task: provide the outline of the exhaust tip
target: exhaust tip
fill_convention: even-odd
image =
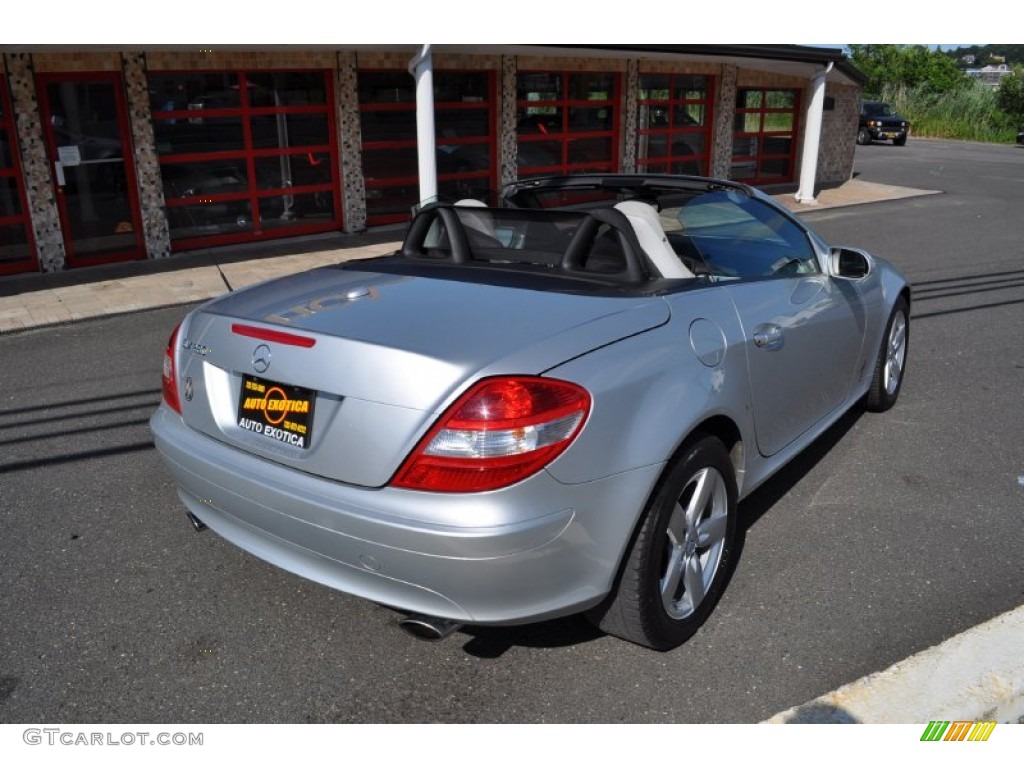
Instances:
[[[190,512],[186,512],[187,516],[194,529],[197,533],[206,530],[207,525],[200,520],[197,516]]]
[[[400,628],[410,635],[418,639],[431,642],[436,642],[442,640],[458,630],[462,625],[457,622],[442,618],[420,615],[410,615],[398,622]]]

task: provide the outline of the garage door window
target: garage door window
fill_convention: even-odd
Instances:
[[[614,172],[618,167],[618,129],[619,75],[613,73],[519,72],[517,84],[518,177],[523,178],[542,175],[590,172]]]
[[[150,73],[150,88],[154,130],[172,241],[176,250],[229,242],[340,229],[341,220],[331,74],[324,71],[226,71],[220,72]]]
[[[639,172],[705,175],[709,174],[710,130],[712,124],[713,78],[699,75],[640,74],[637,104],[637,163]]]
[[[414,80],[406,71],[361,71],[358,76],[364,176],[366,188],[368,225],[376,225],[408,220],[413,206],[420,202],[418,168],[416,110]],[[434,72],[435,139],[439,198],[451,201],[469,197],[485,199],[496,186],[494,80],[491,72]]]
[[[751,88],[740,88],[737,92],[737,104],[734,122],[734,135],[730,178],[750,184],[768,184],[790,182],[794,177],[800,95],[798,90]]]

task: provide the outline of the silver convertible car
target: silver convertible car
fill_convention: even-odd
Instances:
[[[249,553],[296,574],[398,610],[412,633],[439,639],[464,624],[508,625],[583,612],[603,631],[651,648],[669,650],[689,638],[709,615],[728,580],[736,547],[738,503],[853,407],[883,412],[896,402],[905,375],[911,291],[895,267],[856,248],[830,246],[770,198],[741,184],[693,177],[611,175],[546,178],[513,183],[496,206],[469,201],[424,206],[411,222],[400,250],[390,256],[316,269],[227,294],[195,309],[173,330],[163,361],[163,402],[150,421],[154,439],[196,529],[207,527]]]

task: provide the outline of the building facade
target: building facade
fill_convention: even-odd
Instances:
[[[335,231],[349,233],[408,220],[412,206],[420,202],[415,82],[407,67],[417,45],[261,49],[71,49],[5,50],[0,61],[0,275],[69,269],[123,260],[166,257],[194,249]],[[838,50],[775,46],[432,46],[437,187],[440,198],[484,197],[507,181],[541,175],[589,172],[640,172],[712,175],[764,187],[819,186],[841,183],[851,177],[861,79]],[[817,148],[812,179],[800,178],[805,146]]]

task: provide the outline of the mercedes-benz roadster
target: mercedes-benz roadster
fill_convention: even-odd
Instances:
[[[412,220],[401,248],[390,256],[315,269],[225,295],[191,311],[169,337],[163,365],[163,402],[150,421],[155,440],[193,523],[286,570],[400,611],[408,629],[436,639],[464,624],[520,624],[584,611],[603,631],[655,649],[672,649],[697,631],[720,597],[734,558],[739,502],[853,407],[883,412],[895,403],[905,378],[910,290],[897,268],[856,248],[830,246],[772,199],[744,185],[703,178],[617,175],[532,179],[508,186],[498,206],[469,202],[425,205]]]

